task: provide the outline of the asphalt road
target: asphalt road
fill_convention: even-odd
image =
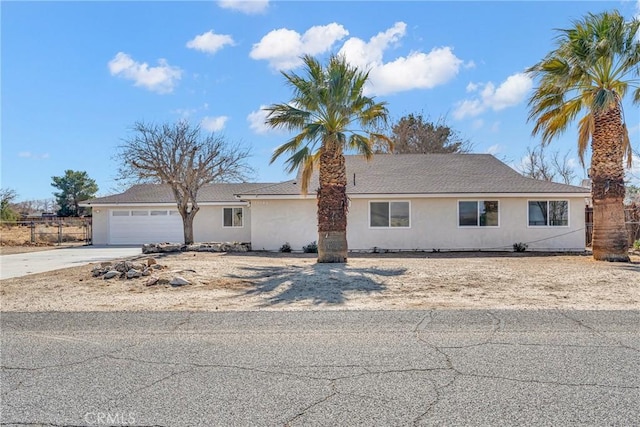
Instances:
[[[439,311],[367,312],[352,311],[197,313],[1,313],[1,424],[10,425],[279,426],[523,425],[569,426],[640,425],[640,311]]]

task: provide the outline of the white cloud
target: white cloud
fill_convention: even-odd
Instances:
[[[234,41],[230,35],[216,34],[211,30],[198,36],[186,43],[186,47],[208,53],[213,54],[227,45],[234,46]]]
[[[347,40],[339,52],[353,65],[365,70],[369,70],[369,80],[365,89],[366,94],[382,95],[415,89],[428,89],[445,83],[456,76],[463,62],[453,54],[452,49],[448,47],[434,48],[428,53],[414,51],[403,57],[399,57],[389,62],[383,62],[383,54],[389,48],[398,45],[406,33],[406,23],[397,21],[394,26],[370,38],[368,42],[354,37]]]
[[[191,108],[193,109],[176,109],[172,111],[174,113],[179,115],[183,118],[186,119],[192,115],[197,112],[197,109]]]
[[[315,26],[310,28],[302,35],[296,31],[284,28],[274,30],[263,36],[259,43],[254,44],[250,53],[251,58],[257,60],[268,60],[271,67],[280,70],[290,70],[302,64],[300,57],[306,54],[317,55],[329,51],[336,41],[340,40],[349,34],[343,26],[336,23],[332,23],[324,26]]]
[[[466,117],[474,117],[480,114],[485,111],[485,107],[480,100],[476,99],[472,100],[465,100],[458,103],[456,108],[453,113],[454,118],[458,119],[462,119]]]
[[[498,144],[495,144],[487,148],[486,153],[488,154],[495,155],[501,152],[503,147]]]
[[[385,63],[383,59],[384,53],[390,48],[397,46],[406,33],[406,23],[397,21],[392,27],[373,36],[367,41],[354,37],[347,39],[337,53],[344,56],[349,63],[363,70],[369,71],[369,79],[364,91],[366,94],[381,95],[416,89],[428,89],[447,82],[456,76],[463,65],[463,61],[455,56],[450,47],[440,47],[432,49],[429,53],[415,51]],[[303,34],[284,28],[271,31],[262,38],[259,43],[254,44],[249,57],[258,60],[268,60],[272,68],[280,70],[289,70],[301,65],[300,57],[305,54],[316,55],[329,51],[335,43],[350,34],[341,24],[333,23],[328,25],[312,27]],[[464,66],[475,67],[474,63],[469,63]]]
[[[165,59],[158,59],[158,67],[151,67],[146,63],[140,63],[132,59],[130,55],[119,51],[115,56],[108,64],[111,75],[120,77],[134,81],[134,85],[144,87],[149,90],[159,93],[169,93],[173,91],[175,85],[182,75],[182,71],[179,67],[170,66]]]
[[[247,14],[257,14],[264,13],[267,9],[269,4],[269,0],[221,0],[217,2],[221,8],[235,10]]]
[[[268,112],[264,109],[268,107],[265,105],[261,105],[259,109],[250,113],[247,117],[247,121],[249,122],[250,129],[257,134],[264,134],[269,132],[273,129],[265,123]]]
[[[516,105],[523,101],[532,87],[532,79],[527,75],[523,73],[518,73],[510,76],[496,88],[492,82],[484,83],[471,83],[467,85],[467,92],[479,92],[479,96],[473,99],[464,100],[459,102],[453,114],[456,119],[462,119],[466,117],[473,117],[478,115],[489,109],[497,111]]]
[[[508,77],[506,81],[501,84],[493,93],[483,94],[485,101],[493,110],[497,111],[519,104],[525,97],[532,87],[532,79],[527,75],[523,73],[519,73]]]
[[[429,89],[447,82],[457,75],[462,61],[453,54],[449,47],[434,49],[427,54],[420,52],[412,52],[406,57],[402,57],[395,60],[378,66],[371,69],[369,82],[364,92],[381,95],[416,89]]]
[[[225,125],[228,120],[228,116],[219,116],[215,117],[204,117],[200,124],[202,128],[210,132],[217,132],[223,129]]]
[[[49,153],[36,154],[28,151],[23,151],[18,153],[18,157],[22,158],[39,159],[47,159],[51,156],[50,155]]]
[[[361,39],[355,37],[348,39],[338,53],[344,55],[351,64],[363,69],[367,69],[373,66],[378,66],[382,65],[383,53],[391,44],[397,44],[406,32],[406,24],[403,22],[396,22],[393,27],[370,38],[369,42],[366,42]]]

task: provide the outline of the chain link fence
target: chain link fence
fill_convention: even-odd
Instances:
[[[88,244],[91,243],[92,230],[91,229],[91,218],[79,218],[75,217],[65,218],[59,218],[36,218],[27,220],[6,222],[4,221],[0,222],[0,245],[5,246],[22,246],[26,245],[49,246],[78,243]]]

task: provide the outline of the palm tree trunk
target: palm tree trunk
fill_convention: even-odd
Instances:
[[[347,259],[347,253],[348,249],[346,235],[348,200],[346,194],[346,169],[344,156],[341,147],[337,144],[326,143],[322,150],[319,165],[319,182],[320,186],[317,197],[318,215],[318,263],[345,263]]]
[[[623,203],[625,194],[623,161],[624,155],[622,140],[623,132],[622,120],[620,107],[617,106],[601,113],[594,113],[594,130],[591,143],[592,149],[591,171],[593,208],[593,237],[592,246],[594,259],[599,260],[629,262],[628,249],[628,238],[626,229]]]

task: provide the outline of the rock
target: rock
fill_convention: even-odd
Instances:
[[[163,266],[158,264],[155,264],[151,267],[155,270],[160,270],[164,268]]]
[[[178,252],[183,251],[186,245],[174,243],[158,243],[154,244],[144,244],[142,247],[142,254],[157,253]]]
[[[118,271],[114,270],[110,270],[103,275],[103,279],[107,280],[110,279],[111,279],[117,276],[120,276],[121,273]]]
[[[175,276],[170,282],[169,284],[172,286],[177,287],[181,286],[190,285],[191,283],[187,280],[184,278],[180,276]]]
[[[142,276],[150,276],[152,271],[151,268],[148,267],[146,268],[142,271]]]
[[[102,268],[106,268],[111,266],[113,264],[110,262],[101,262],[100,264]]]
[[[251,250],[251,245],[247,242],[212,242],[208,243],[196,243],[187,245],[172,243],[165,243],[147,244],[143,245],[142,250],[143,254],[174,252],[247,252]]]
[[[153,258],[151,257],[147,259],[147,266],[151,266],[157,264],[157,261]]]
[[[142,272],[136,269],[130,269],[126,274],[127,279],[137,278],[142,276]]]
[[[150,278],[146,281],[145,286],[152,286],[157,284],[159,280],[159,278],[157,277],[148,277]]]

